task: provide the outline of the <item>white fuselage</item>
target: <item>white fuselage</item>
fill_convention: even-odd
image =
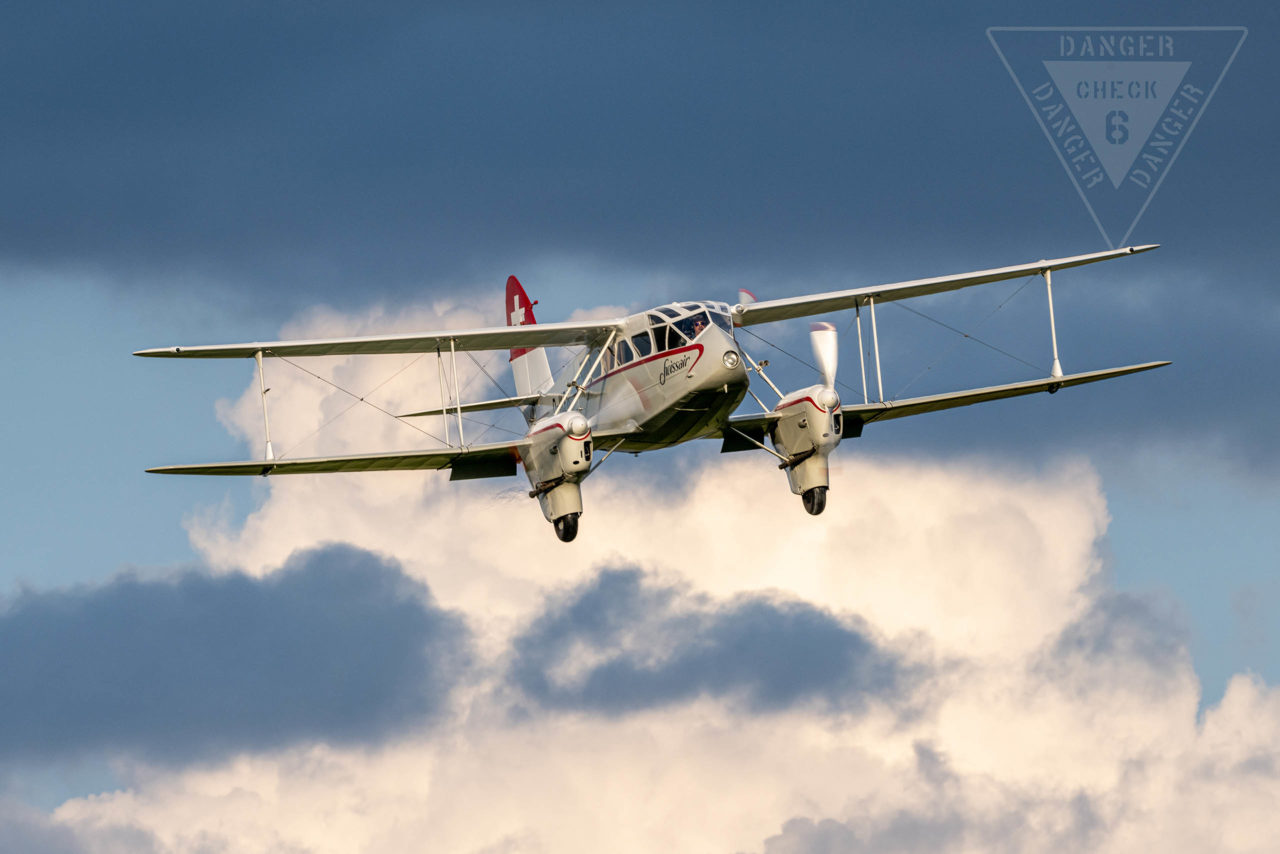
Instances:
[[[629,316],[602,355],[599,349],[588,351],[556,388],[563,389],[579,366],[590,367],[599,357],[599,365],[584,384],[576,405],[561,406],[561,411],[573,409],[586,415],[593,434],[619,434],[620,450],[639,451],[665,447],[718,432],[742,400],[748,387],[747,373],[734,338],[728,307],[720,303],[684,303],[667,305]],[[547,416],[555,409],[555,400],[549,397],[535,408],[535,420]]]

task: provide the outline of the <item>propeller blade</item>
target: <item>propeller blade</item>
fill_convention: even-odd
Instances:
[[[811,342],[815,360],[823,378],[824,385],[828,388],[834,388],[838,359],[838,340],[837,331],[834,325],[828,322],[819,322],[811,324]]]

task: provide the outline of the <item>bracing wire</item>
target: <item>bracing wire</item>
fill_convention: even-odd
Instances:
[[[753,332],[745,327],[741,327],[736,330],[740,333],[744,332],[750,335],[757,340],[766,345],[789,357],[798,363],[813,370],[819,370],[813,364]],[[837,377],[836,384],[845,388],[852,392],[855,390]]]
[[[961,337],[940,354],[925,368],[903,386],[895,393],[894,398],[898,396],[966,340],[972,341],[1008,358],[1039,371],[1044,368],[979,338],[974,333],[968,333],[909,306],[900,301],[892,301],[892,304],[940,326]],[[740,327],[737,332],[745,332],[760,342],[789,357],[800,364],[814,370],[818,369],[807,360],[764,338],[745,327]],[[1023,291],[1037,276],[1028,276],[1016,290],[979,321],[975,328],[979,328]],[[855,388],[837,378],[837,385],[853,393]]]
[[[352,403],[334,415],[278,456],[281,460],[362,403],[427,436],[438,442],[445,442],[439,436],[372,402],[368,398],[427,355],[423,353],[408,362],[363,395],[353,392],[289,359],[272,353],[274,357],[319,380],[354,399]],[[495,424],[464,416],[462,420],[485,428],[475,439],[477,440],[493,429],[516,436],[524,434]],[[484,375],[507,397],[507,392],[478,360],[468,351],[464,351]],[[474,374],[463,386],[458,395],[467,389],[475,379]]]
[[[894,301],[892,304],[955,333],[961,337],[940,353],[925,367],[894,393],[896,398],[945,358],[966,340],[970,340],[1022,364],[1042,372],[1044,368],[981,339],[972,333],[967,333],[899,301]],[[1028,276],[1017,289],[980,320],[974,327],[975,332],[1023,291],[1037,276]]]
[[[362,403],[371,407],[439,442],[444,442],[440,437],[371,402],[367,398],[406,370],[426,355],[421,354],[401,367],[394,373],[363,395],[359,395],[306,368],[294,361],[271,352],[265,351],[295,368],[321,381],[339,391],[355,399],[350,405],[326,421],[301,440],[293,444],[288,450],[290,452],[309,440],[322,430]],[[284,458],[287,452],[278,456]]]
[[[507,392],[503,386],[494,378],[480,361],[475,358],[471,351],[464,351],[476,366],[490,381],[501,393],[503,397],[509,397],[514,396]]]

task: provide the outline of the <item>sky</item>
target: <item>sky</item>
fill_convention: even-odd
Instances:
[[[5,486],[0,515],[0,849],[38,852],[723,850],[729,852],[1270,850],[1280,785],[1280,486],[1274,431],[1280,405],[1266,378],[1280,332],[1270,239],[1280,218],[1280,172],[1272,161],[1280,15],[1271,4],[1075,4],[1067,14],[1011,3],[952,4],[927,11],[885,3],[557,5],[157,3],[9,6],[0,11],[0,304],[8,321]],[[501,325],[505,277],[519,275],[544,321],[614,316],[671,300],[801,295],[1103,250],[1121,238],[1098,214],[1160,250],[1054,276],[1056,332],[1067,372],[1167,358],[1170,368],[1077,389],[870,426],[838,449],[827,513],[809,518],[765,455],[720,456],[714,442],[610,462],[588,481],[579,539],[559,544],[517,479],[456,483],[435,472],[239,480],[154,477],[146,466],[260,455],[262,418],[252,364],[133,359],[142,347]],[[1212,93],[1159,185],[1139,214],[1115,196],[1079,191],[1030,107],[1072,27],[1132,27],[1175,34],[1175,61]],[[886,395],[900,397],[1044,376],[1050,360],[1044,286],[1032,278],[882,308],[878,316]],[[300,371],[272,362],[267,374],[275,450],[293,456],[420,447],[428,439]],[[389,409],[437,404],[435,366],[411,356],[315,359],[308,369]],[[741,342],[785,389],[814,383],[803,321],[755,328]],[[861,397],[851,318],[839,317],[843,398]],[[500,395],[476,363],[458,363],[468,397]],[[482,364],[511,393],[503,353]],[[1054,28],[1033,37],[990,28]],[[519,426],[497,419],[486,440]]]

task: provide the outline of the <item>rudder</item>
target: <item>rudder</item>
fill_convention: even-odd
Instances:
[[[548,391],[554,383],[546,353],[543,348],[511,348],[510,353],[510,363],[518,396]],[[536,325],[533,310],[533,303],[516,277],[512,275],[507,279],[505,309],[509,326]]]

